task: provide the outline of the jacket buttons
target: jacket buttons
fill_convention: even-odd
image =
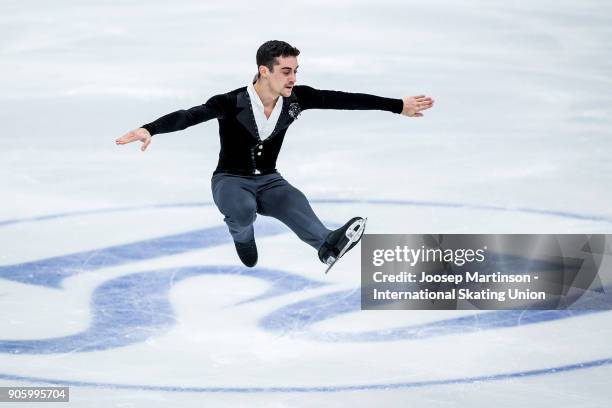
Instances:
[[[258,147],[260,150],[263,149],[263,145],[259,144],[261,145],[258,145]]]
[[[261,156],[262,152],[257,152],[257,155],[260,156]]]

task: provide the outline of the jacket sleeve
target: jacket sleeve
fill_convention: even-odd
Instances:
[[[389,111],[395,113],[401,113],[403,109],[403,101],[400,99],[395,99],[360,93],[352,93],[330,90],[320,90],[307,86],[295,86],[294,91],[297,97],[301,110],[312,109],[331,109],[354,110],[380,110]]]
[[[223,116],[223,104],[222,102],[224,95],[217,95],[212,97],[205,103],[186,110],[179,110],[163,116],[150,123],[142,125],[141,127],[147,129],[151,135],[162,133],[167,133],[185,129],[189,127],[215,118],[219,118]]]

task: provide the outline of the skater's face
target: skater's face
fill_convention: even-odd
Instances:
[[[260,67],[260,75],[267,79],[270,87],[273,93],[281,95],[285,97],[289,97],[296,82],[296,78],[298,66],[298,62],[296,57],[290,56],[288,57],[278,57],[272,71],[268,70],[268,68],[264,66]]]

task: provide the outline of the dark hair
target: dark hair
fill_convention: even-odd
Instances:
[[[272,40],[266,42],[259,47],[256,54],[256,59],[257,67],[264,65],[271,71],[273,71],[273,67],[276,62],[276,58],[280,56],[285,57],[292,56],[297,57],[300,53],[300,51],[286,42],[277,40]]]

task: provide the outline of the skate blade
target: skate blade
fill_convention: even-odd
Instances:
[[[359,241],[365,229],[367,218],[356,221],[348,228],[345,233],[346,236],[349,240],[345,245],[337,257],[332,257],[328,258],[328,266],[324,273],[327,274],[328,272],[334,265],[346,252],[351,246],[355,242]]]

